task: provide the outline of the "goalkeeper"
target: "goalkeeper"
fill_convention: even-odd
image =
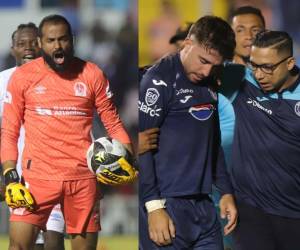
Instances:
[[[108,81],[101,70],[95,65],[73,56],[73,43],[71,26],[64,17],[57,15],[52,15],[44,18],[41,22],[39,28],[39,44],[43,56],[17,68],[8,85],[5,101],[1,135],[1,157],[7,189],[6,199],[9,206],[14,207],[10,220],[10,249],[31,249],[40,229],[45,229],[47,220],[52,209],[57,203],[61,205],[65,220],[67,233],[71,234],[72,249],[96,249],[98,232],[100,229],[98,209],[94,209],[98,198],[95,176],[88,170],[86,162],[86,152],[91,142],[90,132],[92,127],[93,110],[96,109],[110,137],[118,139],[132,151],[129,138],[121,122],[111,99],[112,95]],[[25,144],[22,159],[23,173],[25,181],[25,187],[21,184],[15,170],[16,161],[18,157],[17,140],[22,123],[26,129]]]

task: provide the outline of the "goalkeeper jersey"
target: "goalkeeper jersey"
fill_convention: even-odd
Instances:
[[[139,156],[140,166],[140,193],[142,202],[168,197],[204,194],[210,194],[213,181],[222,193],[232,193],[231,184],[227,174],[223,152],[220,146],[220,134],[218,112],[218,95],[211,86],[211,82],[203,80],[200,84],[193,84],[186,77],[178,54],[163,59],[157,64],[147,70],[140,83],[139,118],[139,131],[154,127],[160,127],[160,132],[157,151],[143,154]]]
[[[86,152],[91,142],[90,132],[92,127],[93,110],[96,109],[110,137],[118,139],[123,143],[130,143],[129,138],[121,122],[111,99],[112,94],[110,90],[108,81],[100,69],[94,64],[74,57],[67,71],[58,74],[49,68],[45,63],[43,58],[38,58],[18,68],[12,76],[6,92],[1,134],[1,162],[18,159],[17,142],[22,122],[25,129],[25,145],[22,158],[23,174],[26,178],[32,178],[50,180],[72,180],[90,178],[94,178],[92,174],[87,168],[86,157]]]

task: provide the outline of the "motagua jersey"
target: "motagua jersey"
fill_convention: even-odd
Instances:
[[[235,131],[232,154],[232,175],[235,192],[237,199],[263,210],[268,213],[281,216],[293,218],[300,218],[300,104],[300,78],[290,87],[279,93],[264,93],[254,79],[250,71],[247,71],[244,81],[233,103],[236,119]]]
[[[210,86],[210,81],[202,81],[198,84],[191,83],[186,76],[178,54],[165,58],[147,70],[140,83],[139,116],[139,131],[154,127],[160,127],[160,131],[158,143],[158,150],[142,154],[139,158],[140,164],[140,190],[142,201],[146,202],[150,200],[170,197],[203,194],[207,194],[211,192],[212,183],[215,181],[216,186],[224,193],[232,193],[231,185],[226,170],[223,151],[220,147],[220,132],[217,106],[218,102],[218,95]]]
[[[87,168],[86,157],[86,152],[91,142],[90,132],[92,125],[93,110],[96,109],[110,137],[118,139],[123,143],[129,143],[130,141],[117,113],[116,109],[111,100],[112,94],[109,89],[109,84],[103,73],[95,64],[74,58],[68,70],[59,74],[51,70],[45,63],[43,58],[39,58],[17,68],[8,85],[5,101],[1,135],[1,162],[18,159],[17,141],[21,124],[24,123],[25,133],[25,145],[22,163],[24,177],[51,180],[72,180],[90,178],[95,178]]]

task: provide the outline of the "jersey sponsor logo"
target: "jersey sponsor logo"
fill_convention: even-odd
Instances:
[[[156,81],[158,80],[154,79],[152,81],[154,85],[159,86],[163,86],[167,87],[167,84],[162,80]]]
[[[54,106],[52,109],[39,107],[36,107],[35,111],[36,109],[37,114],[45,116],[82,116],[86,116],[87,114],[88,113],[79,110],[78,111],[76,107],[62,107]]]
[[[52,113],[51,109],[44,108],[38,107],[36,107],[36,110],[37,114],[41,115],[50,116],[52,115]]]
[[[152,107],[148,107],[144,102],[138,101],[138,109],[142,112],[148,114],[152,117],[156,117],[154,116],[160,117],[160,114],[159,114],[161,110],[161,108],[157,108],[157,106]]]
[[[297,116],[300,116],[300,102],[299,101],[295,104],[295,108],[294,109]]]
[[[4,103],[6,103],[11,104],[12,100],[12,96],[10,92],[8,91],[7,90],[4,97],[4,101],[3,99]]]
[[[65,107],[55,106],[53,108],[53,115],[60,116],[86,116],[87,114],[88,113],[79,110],[78,111],[76,107],[69,106]]]
[[[45,93],[47,88],[44,86],[40,85],[34,88],[36,94],[44,94]]]
[[[194,90],[192,89],[186,89],[180,88],[182,89],[176,90],[176,95],[185,94],[190,94],[194,93]]]
[[[152,88],[148,88],[146,92],[145,101],[148,106],[150,106],[154,105],[157,101],[160,95],[158,91],[156,90],[158,89]]]
[[[248,98],[247,103],[248,104],[253,105],[251,106],[256,107],[261,110],[271,115],[272,115],[273,112],[271,112],[273,111],[264,107],[258,102],[257,101],[250,98]]]
[[[86,85],[82,82],[77,82],[74,84],[74,88],[75,96],[78,96],[83,97],[87,96],[87,90]]]
[[[111,92],[109,85],[107,85],[106,90],[106,95],[109,99],[110,98],[113,96],[112,90]]]
[[[185,103],[191,98],[193,97],[190,95],[187,96],[185,96],[184,99],[180,99],[181,104],[182,103]]]
[[[208,120],[212,115],[215,109],[214,105],[210,104],[201,104],[189,108],[189,113],[196,119],[202,121]]]

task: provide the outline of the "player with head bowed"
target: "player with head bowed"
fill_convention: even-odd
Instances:
[[[232,231],[236,225],[237,215],[233,197],[231,184],[226,171],[226,167],[222,150],[220,146],[220,136],[217,107],[218,99],[215,80],[210,77],[212,72],[218,69],[225,60],[232,60],[235,44],[234,32],[224,20],[214,16],[206,16],[199,19],[192,27],[183,45],[183,49],[179,53],[164,58],[159,62],[147,70],[140,83],[139,118],[140,131],[159,126],[161,132],[158,138],[159,146],[157,150],[141,154],[139,159],[140,163],[140,249],[223,249],[222,235],[214,206],[209,197],[213,182],[218,187],[222,195],[220,202],[221,213],[223,218],[227,218],[228,222],[224,229],[226,235]]]

